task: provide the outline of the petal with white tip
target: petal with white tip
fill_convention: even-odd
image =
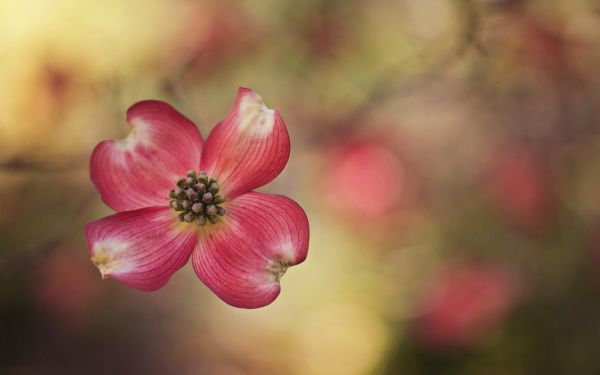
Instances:
[[[277,177],[285,166],[289,157],[290,149],[290,141],[286,126],[277,109],[272,110],[266,107],[260,95],[250,89],[240,88],[233,106],[227,117],[213,129],[208,138],[204,147],[200,169],[206,171],[211,177],[215,177],[221,186],[223,194],[230,199],[264,185]]]
[[[288,268],[304,261],[307,255],[309,234],[308,219],[300,206],[287,197],[253,192],[241,196],[226,205],[226,214],[219,223],[200,234],[199,242],[192,255],[193,265],[197,275],[208,287],[224,301],[233,306],[245,308],[258,308],[269,304],[280,294],[280,280]]]
[[[203,140],[196,126],[167,103],[153,100],[147,100],[135,104],[127,111],[127,121],[133,128],[129,136],[122,140],[106,140],[97,145],[92,154],[90,165],[90,176],[100,192],[105,203],[116,211],[123,211],[168,204],[168,194],[177,178],[186,174],[187,170],[195,170],[200,162]]]
[[[88,243],[89,253],[92,261],[98,268],[103,278],[113,278],[131,287],[146,291],[156,290],[165,285],[174,272],[186,264],[197,241],[197,230],[186,223],[180,223],[175,212],[171,208],[151,207],[132,211],[122,212],[85,224],[84,233]]]

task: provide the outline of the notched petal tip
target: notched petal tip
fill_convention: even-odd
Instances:
[[[287,261],[283,259],[269,261],[267,266],[267,270],[270,275],[274,283],[279,283],[281,278],[284,276],[288,268],[293,265]]]
[[[268,108],[259,94],[249,89],[240,89],[238,93],[238,98],[234,106],[237,110],[238,122],[238,129],[242,132],[247,132],[254,136],[261,137],[265,137],[272,133],[276,122],[281,119],[274,109]]]
[[[92,254],[91,259],[92,263],[97,267],[103,279],[107,279],[113,273],[127,271],[127,266],[123,262],[119,262],[119,254],[127,251],[128,245],[123,242],[112,242],[97,242],[91,247],[90,252]]]
[[[111,267],[109,265],[111,260],[107,259],[103,259],[102,257],[92,257],[91,260],[93,264],[97,267],[100,273],[103,280],[108,279],[111,271]]]
[[[274,282],[279,284],[280,281],[290,267],[300,264],[306,259],[307,253],[307,246],[304,246],[297,243],[295,244],[288,241],[278,246],[274,246],[272,255],[267,261],[267,266],[266,268],[267,274],[272,280]],[[299,212],[304,212],[301,208]],[[305,228],[308,228],[307,223]]]

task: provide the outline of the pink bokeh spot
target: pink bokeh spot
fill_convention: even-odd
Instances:
[[[539,231],[547,227],[552,220],[555,207],[555,199],[551,177],[544,164],[538,155],[524,146],[514,145],[509,145],[503,147],[493,158],[489,174],[486,180],[490,186],[494,206],[507,222],[516,228],[531,232]]]
[[[91,260],[98,268],[103,278],[112,278],[130,287],[146,291],[155,290],[165,285],[174,273],[192,258],[198,277],[226,303],[240,308],[257,308],[270,304],[280,292],[280,280],[287,269],[304,261],[308,251],[309,229],[308,220],[302,208],[287,197],[252,192],[278,176],[289,158],[290,143],[286,126],[277,109],[273,110],[265,106],[260,95],[250,89],[240,88],[232,109],[225,119],[215,127],[205,142],[194,124],[166,103],[158,101],[144,101],[133,105],[128,111],[127,120],[134,129],[126,139],[105,141],[97,146],[91,157],[90,174],[104,201],[119,213],[86,224],[84,231]],[[173,197],[176,179],[198,169],[208,172],[208,178],[218,181],[217,193],[209,199],[221,199],[218,218],[213,212],[210,222],[187,222],[179,212],[183,208],[173,204],[177,198]]]
[[[374,142],[362,142],[341,148],[332,156],[326,176],[326,184],[327,200],[330,205],[338,210],[360,215],[365,218],[371,218],[379,216],[392,209],[399,201],[404,191],[406,175],[404,166],[394,153],[380,143]]]
[[[93,308],[95,303],[103,292],[101,286],[95,282],[95,273],[76,259],[59,252],[50,257],[40,268],[36,285],[36,295],[39,302],[45,312],[66,321],[76,324],[84,317],[87,312]]]
[[[515,304],[518,293],[518,280],[512,271],[496,265],[466,264],[450,266],[443,270],[440,275],[425,294],[417,308],[417,318],[414,329],[418,341],[431,347],[446,348],[466,347],[474,344],[500,325]]]

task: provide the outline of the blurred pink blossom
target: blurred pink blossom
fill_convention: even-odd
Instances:
[[[486,180],[490,187],[493,204],[497,210],[507,221],[511,225],[517,229],[534,232],[544,229],[551,223],[556,204],[552,179],[540,156],[532,150],[520,145],[505,145],[493,156]]]
[[[514,58],[519,60],[518,66],[522,63],[539,70],[549,78],[555,79],[563,75],[575,73],[575,66],[572,61],[574,52],[579,43],[567,35],[561,27],[540,16],[529,14],[523,14],[521,15],[515,15],[511,20],[510,27]]]
[[[372,139],[373,140],[350,141],[337,148],[331,153],[326,165],[325,182],[326,202],[335,209],[355,217],[365,219],[372,219],[387,213],[398,206],[403,196],[407,183],[407,172],[403,163],[394,150],[383,142]]]
[[[173,51],[168,56],[167,66],[171,68],[183,67],[189,74],[199,77],[205,75],[209,71],[220,66],[223,62],[232,57],[241,55],[245,52],[259,47],[263,31],[260,26],[256,24],[256,19],[245,13],[241,7],[229,5],[223,2],[213,2],[213,3],[193,5],[188,18],[184,20],[182,33],[174,43]]]
[[[39,302],[47,312],[56,317],[64,318],[66,320],[75,319],[82,316],[92,307],[102,290],[100,286],[95,282],[96,278],[95,273],[74,257],[65,255],[61,252],[56,252],[43,264],[38,275],[36,292]]]
[[[428,346],[445,348],[466,347],[476,343],[501,324],[515,303],[518,292],[518,283],[514,273],[500,266],[471,263],[472,264],[453,265],[443,269],[431,286],[425,293],[417,308],[417,319],[414,327],[417,340],[421,343]]]

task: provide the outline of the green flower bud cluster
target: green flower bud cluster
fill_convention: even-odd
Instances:
[[[183,222],[195,223],[200,226],[204,226],[208,222],[215,224],[218,222],[218,217],[223,216],[225,212],[224,208],[220,206],[225,201],[225,197],[219,194],[220,186],[214,178],[209,178],[205,172],[196,173],[195,171],[189,171],[185,178],[179,178],[176,182],[177,188],[170,191],[169,195],[170,201],[170,205],[175,211],[179,212],[179,219]]]

